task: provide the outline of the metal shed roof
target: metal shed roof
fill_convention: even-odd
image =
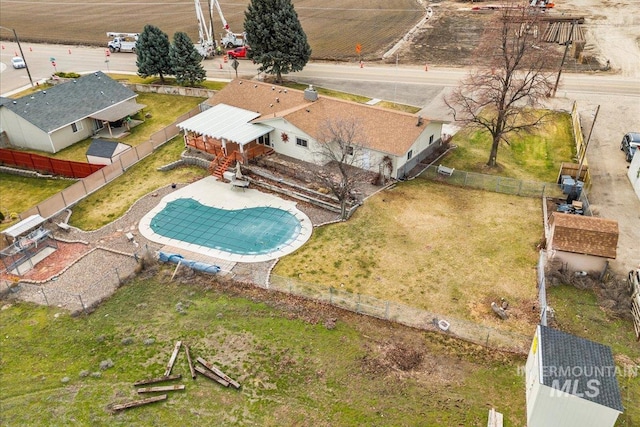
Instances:
[[[216,139],[223,139],[243,145],[247,144],[253,141],[257,138],[270,132],[275,128],[259,123],[249,123],[261,115],[258,113],[223,104],[219,104],[197,115],[182,122],[177,125],[181,129],[198,133]]]
[[[15,238],[39,226],[46,221],[42,216],[35,214],[37,215],[32,215],[8,228],[1,233],[16,239]]]

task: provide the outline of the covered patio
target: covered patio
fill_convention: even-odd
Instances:
[[[131,119],[131,116],[144,109],[147,106],[133,101],[118,104],[93,114],[89,117],[96,121],[96,124],[100,123],[103,126],[98,126],[95,137],[108,138],[120,138],[126,136],[132,128],[144,122],[143,121]]]
[[[275,128],[261,123],[251,123],[261,114],[224,104],[219,104],[177,125],[184,133],[184,140],[186,145],[216,156],[214,162],[218,164],[226,163],[228,168],[235,160],[243,164],[253,158],[272,152],[269,140],[269,133]]]

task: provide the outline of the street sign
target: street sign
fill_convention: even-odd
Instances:
[[[56,58],[54,57],[50,57],[50,60],[52,63],[55,62]]]
[[[237,59],[234,59],[231,64],[231,66],[235,69],[233,70],[237,70],[239,65],[239,61],[238,63]]]

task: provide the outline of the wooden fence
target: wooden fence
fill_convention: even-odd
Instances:
[[[101,169],[105,165],[100,165],[56,159],[32,153],[16,151],[7,149],[0,149],[0,164],[25,168],[42,173],[48,173],[62,176],[70,178],[84,178]]]

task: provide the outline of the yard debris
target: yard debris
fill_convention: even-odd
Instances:
[[[508,316],[505,310],[504,309],[494,302],[492,302],[491,305],[492,308],[495,313],[503,320],[507,320]]]
[[[183,390],[185,389],[185,385],[181,384],[177,385],[163,386],[140,388],[136,391],[139,393],[160,392]]]
[[[238,389],[240,388],[240,384],[228,376],[213,364],[207,362],[202,358],[198,356],[197,362],[203,365],[217,376],[221,378],[231,384],[234,388]]]
[[[187,359],[192,379],[194,379],[196,378],[196,374],[194,368],[191,358],[189,348],[186,344],[184,346]]]
[[[166,376],[155,378],[136,381],[133,386],[138,386],[157,383],[159,382],[170,381],[178,379],[179,379],[183,376],[180,374],[175,374],[177,375]]]
[[[229,383],[211,372],[200,366],[195,366],[194,369],[199,373],[206,377],[219,383],[225,387],[228,387]]]
[[[170,375],[172,369],[178,354],[180,347],[182,343],[183,342],[179,341],[175,345],[173,353],[167,366],[164,376],[167,377]]]
[[[129,402],[121,404],[116,404],[111,406],[111,410],[116,411],[140,406],[167,399],[167,395],[165,394],[163,395],[155,396],[140,400],[134,401]]]

